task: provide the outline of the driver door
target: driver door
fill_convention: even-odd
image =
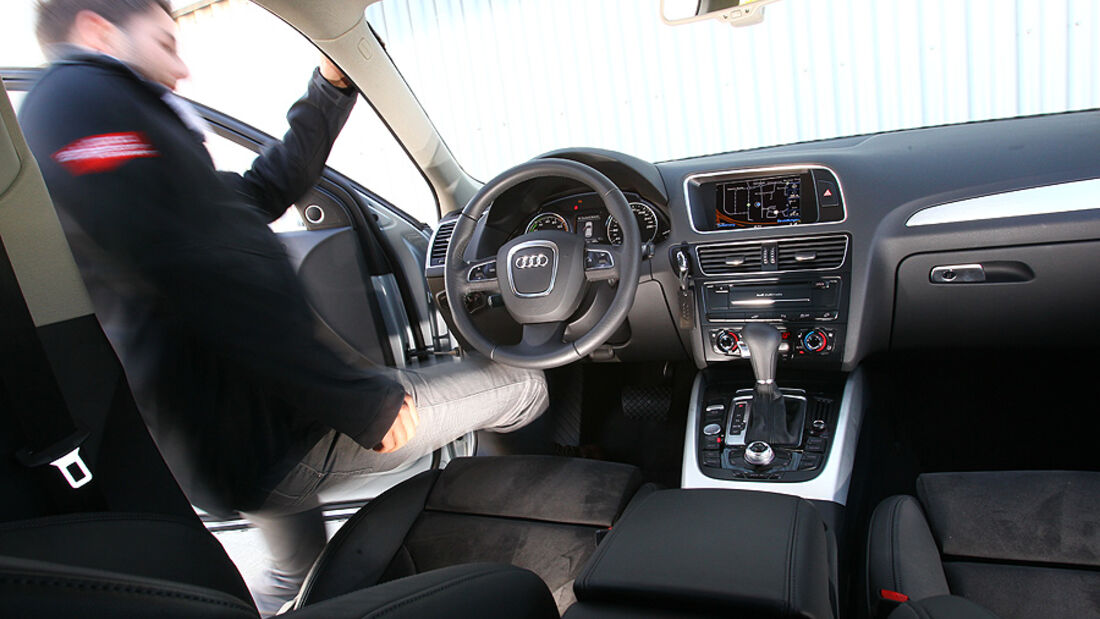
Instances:
[[[424,270],[432,228],[399,209],[354,180],[327,168],[318,184],[270,226],[285,246],[289,257],[306,290],[323,338],[350,363],[382,365],[401,368],[430,364],[443,356],[451,363],[451,339],[427,289]],[[331,532],[362,505],[390,487],[429,468],[441,466],[455,456],[474,454],[476,442],[472,433],[441,450],[400,469],[367,477],[321,497]],[[274,138],[234,118],[198,104],[196,108],[210,125],[206,143],[220,170],[244,172],[264,145]],[[262,553],[259,538],[245,520],[221,520],[199,511],[207,527],[218,536],[242,571],[262,568]],[[14,108],[18,107],[42,71],[38,69],[6,69],[0,72]],[[373,113],[362,101],[359,107]]]

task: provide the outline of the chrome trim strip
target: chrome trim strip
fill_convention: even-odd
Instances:
[[[1024,189],[946,203],[922,209],[910,216],[906,223],[908,227],[977,221],[1026,216],[1041,215],[1100,209],[1100,178]]]
[[[787,230],[810,226],[842,224],[847,220],[847,202],[844,198],[843,186],[839,176],[832,168],[818,164],[804,164],[802,165],[787,165],[757,168],[734,169],[714,172],[693,174],[685,177],[683,184],[685,202],[689,223],[693,231],[699,234],[711,234],[738,233],[748,231],[760,231],[764,229],[781,228]],[[688,188],[689,183],[695,180],[728,175],[747,175],[760,173],[765,174],[777,172],[788,172],[796,170],[811,170],[818,169],[829,171],[837,181],[837,187],[841,199],[842,219],[837,221],[806,224],[799,224],[788,226],[777,226],[765,228],[752,228],[711,230],[705,231],[698,228],[695,223]],[[816,186],[814,189],[816,197]]]
[[[732,446],[744,446],[750,421],[752,415],[751,406],[746,406],[746,412],[744,416],[743,423],[744,428],[740,431],[734,434],[730,430],[731,423],[726,424],[725,443],[727,447]],[[754,397],[750,395],[743,395],[741,396],[736,396],[730,401],[728,413],[726,418],[727,422],[732,420],[732,413],[739,402],[750,403]]]
[[[841,402],[837,426],[826,464],[817,477],[811,480],[802,482],[769,482],[721,480],[705,476],[700,470],[696,456],[696,427],[703,388],[702,373],[697,374],[690,399],[682,465],[681,488],[708,488],[765,491],[797,496],[808,499],[829,501],[845,505],[849,490],[863,413],[863,377],[861,368],[857,368],[847,379]]]
[[[509,285],[513,294],[518,297],[525,298],[535,298],[549,295],[554,288],[559,259],[559,250],[556,243],[546,240],[533,240],[520,243],[509,249],[506,256]],[[515,277],[513,271],[513,256],[518,251],[534,247],[542,247],[550,249],[553,256],[551,264],[552,273],[548,287],[544,291],[537,293],[519,293],[515,286]],[[499,263],[497,267],[499,278]]]

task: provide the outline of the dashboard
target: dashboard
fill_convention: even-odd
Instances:
[[[691,359],[699,367],[741,359],[738,330],[751,321],[767,322],[782,330],[785,363],[850,370],[875,352],[929,348],[1015,350],[1021,341],[1007,334],[1026,334],[1026,340],[1056,346],[1100,346],[1100,332],[1092,323],[1100,311],[1100,271],[1090,266],[1100,261],[1100,109],[826,140],[657,163],[610,151],[582,147],[543,155],[580,161],[602,172],[627,195],[647,246],[636,299],[623,331],[603,354],[603,360]],[[499,245],[531,230],[560,229],[583,236],[588,243],[617,243],[616,225],[594,194],[571,182],[546,179],[500,197],[472,240],[467,259],[491,255]],[[442,261],[450,217],[445,217],[432,241],[432,255],[426,272],[433,295],[441,293]],[[488,303],[483,320],[490,327],[509,322]]]

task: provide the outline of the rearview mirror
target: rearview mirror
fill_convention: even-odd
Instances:
[[[757,24],[763,21],[765,5],[770,4],[779,0],[661,0],[661,18],[667,25],[679,25],[711,19],[718,20],[734,26],[744,26]]]

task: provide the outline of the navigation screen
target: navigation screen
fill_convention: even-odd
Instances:
[[[716,186],[717,198],[715,210],[716,229],[797,224],[802,222],[801,203],[801,177],[797,175],[727,182]]]

